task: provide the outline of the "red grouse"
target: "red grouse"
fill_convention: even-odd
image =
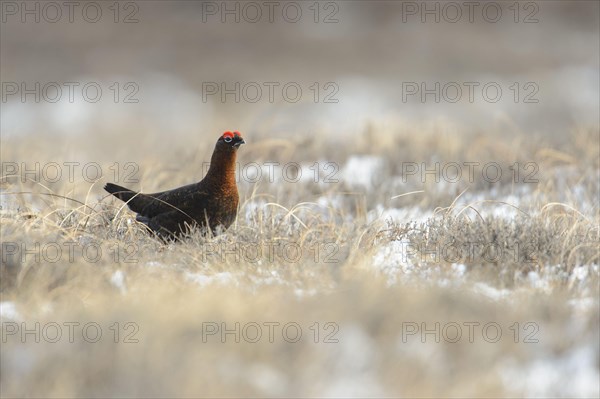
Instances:
[[[137,213],[136,220],[144,224],[161,238],[166,239],[174,239],[189,231],[190,227],[199,227],[204,234],[210,229],[213,234],[217,234],[220,227],[226,229],[232,224],[236,217],[239,197],[235,179],[235,171],[236,153],[240,145],[246,143],[238,131],[232,132],[227,131],[217,141],[211,160],[210,166],[206,176],[199,182],[171,190],[152,194],[146,194],[138,193],[111,183],[106,184],[104,189],[127,204],[131,210]]]

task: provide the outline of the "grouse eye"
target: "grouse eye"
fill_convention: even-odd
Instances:
[[[232,141],[234,137],[234,134],[230,131],[225,131],[222,137],[224,141],[228,143]]]

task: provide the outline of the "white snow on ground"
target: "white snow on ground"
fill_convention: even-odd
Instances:
[[[552,289],[551,281],[548,277],[544,278],[540,277],[539,273],[535,272],[536,271],[532,271],[527,274],[527,278],[528,282],[531,286],[531,287],[543,292],[551,293]]]
[[[290,287],[293,291],[295,295],[299,299],[316,295],[318,293],[317,289],[313,288],[307,289],[295,287],[293,283],[281,277],[281,276],[277,270],[269,270],[263,271],[260,267],[257,271],[258,273],[262,273],[262,275],[249,275],[249,277],[252,282],[254,286],[254,291],[264,285],[277,285]]]
[[[5,211],[15,211],[18,209],[19,205],[18,201],[14,198],[16,197],[8,191],[2,190],[0,188],[0,210]],[[17,177],[14,178],[17,179]]]
[[[320,206],[324,208],[332,207],[333,208],[341,207],[342,205],[342,197],[338,195],[330,195],[326,196],[321,196],[317,198],[316,203]]]
[[[14,321],[18,321],[22,319],[21,315],[18,312],[14,303],[9,301],[0,302],[0,319],[3,321],[11,320]]]
[[[296,288],[295,290],[294,288],[294,294],[299,298],[310,297],[316,295],[318,292],[315,288],[306,290],[300,288]]]
[[[451,267],[452,269],[455,273],[457,277],[462,277],[465,275],[467,268],[467,266],[463,264],[452,264]]]
[[[467,207],[470,205],[473,208],[484,218],[493,217],[500,219],[511,220],[518,216],[523,216],[523,211],[530,213],[532,209],[526,209],[533,201],[527,191],[521,195],[516,195],[498,196],[493,193],[494,189],[489,193],[481,193],[473,194],[466,191],[454,204],[455,214],[462,211],[462,214],[471,216],[476,214],[473,210]]]
[[[535,397],[600,397],[599,374],[597,361],[598,345],[591,342],[581,334],[581,343],[568,351],[557,354],[544,346],[544,342],[540,340],[540,346],[526,348],[533,351],[532,358],[524,363],[518,359],[511,359],[501,364],[498,371],[507,391],[516,396]],[[373,258],[373,269],[387,276],[389,286],[403,281],[408,283],[428,281],[438,286],[457,285],[491,301],[509,303],[513,306],[519,306],[516,294],[522,290],[533,290],[546,294],[552,291],[552,286],[559,273],[565,273],[562,268],[554,266],[543,267],[544,272],[530,272],[521,280],[515,289],[497,288],[483,282],[465,282],[464,278],[468,268],[463,264],[452,264],[450,277],[441,274],[436,276],[437,271],[431,267],[425,268],[433,273],[426,279],[424,275],[425,271],[417,263],[413,263],[408,255],[410,244],[407,240],[389,242],[381,246]],[[581,333],[578,328],[587,329],[591,312],[597,312],[600,307],[600,298],[584,296],[580,298],[569,299],[568,303],[573,309],[573,319],[565,333],[578,338]],[[586,286],[593,274],[598,275],[599,265],[575,266],[568,280],[571,286],[580,284],[583,294],[587,291]],[[414,356],[418,359],[427,356],[427,346],[399,345],[403,357]]]
[[[124,295],[127,291],[127,290],[125,282],[125,273],[121,270],[117,270],[111,275],[111,279],[110,280],[112,285],[119,289],[120,293]]]
[[[186,271],[184,275],[186,280],[197,284],[203,287],[214,284],[221,285],[227,285],[229,284],[238,285],[238,281],[232,273],[226,272],[217,273],[213,275],[207,275],[199,273],[192,273]]]
[[[512,291],[505,289],[498,289],[487,284],[482,282],[478,282],[473,285],[472,291],[485,297],[492,300],[496,301],[505,299],[509,299]]]
[[[424,212],[420,208],[416,207],[394,208],[385,208],[381,205],[377,205],[374,209],[369,211],[367,215],[367,222],[371,223],[377,220],[390,221],[397,223],[418,222],[424,222],[433,215]]]
[[[396,241],[392,241],[385,245],[380,246],[379,249],[373,258],[373,268],[386,276],[388,285],[396,284],[399,274],[410,275],[415,271],[415,267],[409,258],[408,250],[411,242],[406,238],[405,240]]]
[[[384,166],[384,161],[381,157],[364,155],[365,156],[351,156],[346,162],[342,169],[341,174],[342,180],[353,186],[361,186],[367,189],[372,188],[382,171]]]
[[[277,270],[271,270],[266,273],[265,274],[260,267],[257,271],[264,274],[259,276],[255,275],[251,275],[249,276],[252,281],[256,286],[269,285],[290,285],[287,281],[282,278]]]
[[[54,312],[54,306],[49,302],[43,303],[39,308],[32,312],[28,314],[23,314],[17,310],[14,302],[8,301],[0,302],[0,319],[2,322],[9,321],[22,321],[27,318],[42,318],[48,316]]]
[[[586,265],[578,266],[574,267],[571,273],[569,281],[569,286],[584,284],[590,276],[592,274],[598,274],[600,271],[600,265],[596,264],[591,265]]]
[[[585,266],[578,266],[573,269],[572,274],[572,280],[576,280],[581,281],[587,278],[589,274],[589,267]]]
[[[294,287],[292,283],[282,278],[277,270],[261,270],[260,267],[257,271],[260,275],[252,274],[247,275],[252,284],[248,291],[254,292],[262,286],[266,285],[270,286],[275,285],[287,286],[291,288],[296,296],[300,298],[312,296],[317,294],[317,289],[305,289]],[[186,271],[183,276],[187,281],[205,287],[212,285],[227,286],[227,285],[240,286],[240,279],[230,272],[223,272],[210,275],[199,273],[194,273]]]
[[[600,307],[600,300],[595,297],[584,297],[580,298],[573,298],[568,301],[569,305],[573,308],[574,311],[580,314],[585,314],[599,307]]]
[[[244,216],[247,223],[250,223],[258,212],[265,207],[266,201],[262,200],[253,200],[255,201],[250,201],[244,204],[244,208],[245,212]],[[240,216],[237,217],[240,218]]]
[[[566,272],[559,267],[547,265],[539,272],[531,271],[524,278],[518,279],[516,289],[510,289],[498,288],[484,282],[474,282],[465,283],[464,279],[467,271],[467,265],[456,263],[436,268],[431,265],[422,268],[419,262],[421,257],[416,248],[408,239],[390,241],[380,245],[373,256],[371,264],[372,270],[385,276],[389,286],[399,283],[422,284],[433,284],[443,287],[453,286],[461,287],[481,296],[494,301],[512,301],[516,292],[532,289],[542,294],[552,293],[554,286],[563,279]],[[591,274],[598,275],[600,269],[599,265],[585,265],[574,268],[569,278],[569,287],[576,285],[581,292],[583,298],[571,300],[571,306],[586,309],[597,305],[599,301],[589,297],[587,285]]]
[[[10,176],[5,178],[7,181],[15,184],[10,185],[8,190],[0,190],[0,211],[6,214],[12,214],[16,213],[20,210],[27,210],[36,213],[41,212],[43,208],[40,203],[44,204],[41,196],[30,193],[13,194],[19,192],[24,191],[21,186],[20,177]],[[41,192],[45,192],[45,190],[40,186]]]
[[[306,202],[294,208],[294,215],[302,221],[306,222],[319,215],[323,220],[330,220],[333,222],[332,218],[339,217],[339,209],[343,208],[344,200],[343,195],[335,194],[329,194],[318,197],[312,202]],[[291,224],[297,223],[296,219],[287,214],[290,209],[283,208],[279,206],[271,204],[264,200],[253,200],[244,204],[237,219],[244,217],[248,224],[253,224],[260,218],[267,220],[271,217],[281,220],[284,216],[288,217]],[[348,213],[343,215],[344,220],[350,223],[354,221],[351,214]]]
[[[600,389],[596,359],[598,348],[591,345],[576,347],[566,352],[557,355],[544,352],[525,365],[513,359],[506,361],[500,369],[500,375],[507,390],[514,392],[514,395],[523,395],[527,397],[563,397],[596,398],[600,397]]]

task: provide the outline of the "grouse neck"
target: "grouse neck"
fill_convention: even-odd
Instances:
[[[231,150],[226,150],[215,148],[211,160],[210,166],[205,179],[217,181],[223,183],[231,183],[235,184],[236,156],[236,152]]]

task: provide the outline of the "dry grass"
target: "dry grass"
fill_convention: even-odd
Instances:
[[[405,2],[379,1],[320,2],[321,17],[339,5],[338,24],[313,22],[314,2],[301,2],[304,18],[296,24],[283,21],[279,4],[275,23],[222,22],[217,14],[203,24],[203,2],[121,2],[122,19],[131,6],[139,6],[138,23],[114,23],[112,2],[102,2],[103,19],[93,24],[81,19],[83,4],[75,7],[75,21],[70,24],[66,6],[60,22],[21,23],[20,12],[10,16],[11,3],[30,10],[33,2],[10,2],[0,27],[1,83],[79,83],[74,100],[69,102],[65,85],[61,102],[36,101],[14,94],[1,104],[0,250],[1,397],[534,397],[600,397],[599,301],[600,143],[598,123],[598,2],[500,2],[503,20],[491,24],[482,17],[483,3],[475,8],[475,21],[471,23],[464,3],[460,22],[422,23],[416,14],[403,22]],[[240,165],[298,162],[304,175],[299,182],[284,181],[278,168],[274,181],[239,181],[241,202],[237,223],[219,237],[192,236],[167,246],[147,234],[124,205],[101,190],[106,181],[150,193],[200,180],[219,132],[238,128],[249,142],[238,152]],[[403,83],[479,82],[475,100],[452,102],[402,98]],[[239,102],[216,95],[203,98],[205,83],[279,82],[275,101]],[[407,168],[443,168],[454,162],[463,166],[463,178],[454,183],[429,175],[425,180]],[[260,341],[208,334],[223,323],[228,328],[262,326]],[[112,83],[139,85],[138,104],[113,99]],[[317,82],[322,97],[329,81],[339,86],[338,103],[315,102],[311,86]],[[64,175],[52,182],[21,169],[59,164]],[[479,89],[492,80],[502,86],[505,95],[497,104],[485,101]],[[284,102],[280,88],[288,82],[301,84],[304,94],[298,103]],[[100,84],[105,95],[97,104],[85,101],[80,89],[90,81]],[[527,81],[540,87],[534,104],[514,100],[513,83],[525,94]],[[503,173],[496,183],[482,176],[482,166],[493,161]],[[303,334],[295,343],[281,332],[285,323],[297,323]],[[515,23],[513,11],[523,20],[534,7],[539,23]],[[104,174],[98,179],[82,170],[94,161]],[[472,180],[467,179],[466,161],[478,165]],[[321,164],[317,183],[311,178],[315,161]],[[71,180],[65,162],[78,162]],[[103,330],[97,342],[90,342],[96,325]],[[80,323],[70,341],[68,322]],[[13,177],[8,169],[14,162],[21,170]],[[439,337],[424,333],[439,324]],[[63,336],[52,344],[57,324]],[[457,324],[462,338],[453,344]],[[271,341],[268,326],[278,327]],[[494,343],[495,327],[503,334]]]
[[[314,137],[277,141],[257,133],[249,136],[249,145],[241,149],[239,163],[335,161],[340,167],[338,183],[240,181],[241,204],[237,223],[219,237],[203,237],[195,233],[181,242],[165,245],[145,233],[122,203],[102,195],[101,187],[110,175],[93,184],[81,179],[38,182],[3,175],[1,301],[14,303],[18,315],[3,314],[3,334],[9,321],[32,328],[34,323],[95,322],[102,326],[103,336],[97,343],[88,343],[78,334],[72,343],[64,336],[58,343],[34,342],[34,336],[2,335],[2,396],[94,397],[99,396],[167,397],[342,396],[437,396],[592,395],[599,393],[585,373],[598,374],[599,265],[598,148],[598,129],[575,131],[565,140],[506,138],[499,144],[500,132],[460,139],[431,132],[391,132],[380,142],[374,125],[361,136],[342,144]],[[143,145],[127,146],[128,137],[117,148],[107,139],[82,145],[75,136],[70,147],[89,149],[77,159],[98,162],[106,173],[115,161],[139,164],[139,183],[124,184],[147,191],[166,189],[201,178],[200,164],[209,157],[211,148],[195,148],[198,142],[211,142],[210,137],[187,137],[171,152]],[[509,176],[494,184],[482,178],[453,184],[402,180],[402,162],[484,162],[496,161]],[[207,322],[234,324],[298,322],[304,334],[298,343],[287,342],[278,330],[271,343],[264,334],[258,344],[206,335]],[[61,162],[49,137],[3,139],[2,162]],[[369,187],[352,185],[343,179],[344,165],[353,154],[377,155],[383,161]],[[407,328],[425,323],[428,328],[456,323],[462,326],[463,339],[457,343],[418,334],[402,337]],[[537,183],[512,182],[509,166],[533,161],[538,165]],[[442,250],[447,243],[456,246],[480,244],[469,256],[455,257]],[[493,344],[482,335],[481,326],[498,322],[503,336]],[[124,343],[126,322],[135,322],[137,343]],[[554,372],[560,376],[540,388],[535,381]],[[470,343],[465,322],[480,322]],[[60,261],[50,263],[51,251],[56,246],[63,248]],[[83,251],[92,247],[103,251],[96,262]],[[322,342],[335,326],[337,343]],[[40,243],[40,259],[21,250],[34,248]],[[120,322],[118,344],[110,326]],[[314,323],[319,322],[319,343],[314,342]],[[525,341],[535,325],[535,343]],[[514,323],[519,323],[520,333],[515,342]],[[71,244],[74,258],[66,257]],[[485,250],[500,250],[498,257]]]

